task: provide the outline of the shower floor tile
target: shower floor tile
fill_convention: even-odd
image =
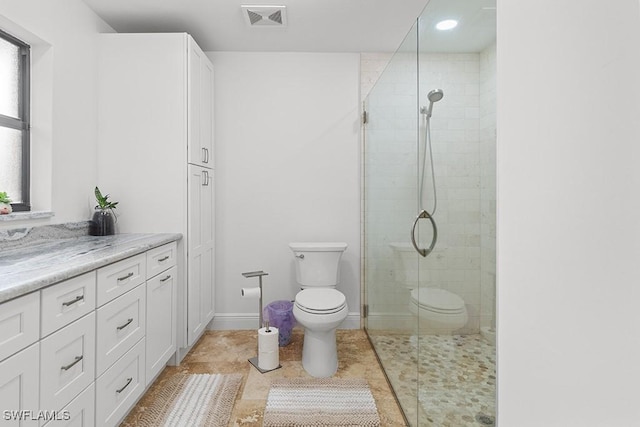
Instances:
[[[458,335],[448,336],[426,335],[404,335],[392,332],[369,331],[371,339],[404,411],[413,426],[449,426],[453,427],[466,426],[491,426],[495,424],[495,347],[489,344],[479,335]]]

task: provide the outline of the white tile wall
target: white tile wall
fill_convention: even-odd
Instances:
[[[396,53],[370,92],[372,76],[380,72],[385,55],[365,54],[361,55],[362,94],[369,93],[367,104],[370,121],[365,131],[363,162],[364,196],[363,206],[365,262],[364,277],[370,312],[370,323],[384,318],[382,327],[406,328],[410,286],[397,279],[390,242],[409,243],[411,226],[419,210],[417,202],[419,158],[423,157],[425,119],[418,115],[419,107],[428,104],[427,93],[434,88],[444,89],[445,97],[434,105],[431,126],[437,197],[437,209],[435,216],[439,231],[439,240],[433,253],[427,258],[414,257],[422,285],[447,289],[460,295],[466,302],[470,319],[463,332],[477,333],[481,325],[489,324],[493,318],[495,269],[495,66],[495,46],[480,54],[421,54],[419,64],[419,95],[416,94],[416,54]],[[433,203],[430,169],[426,170],[425,180],[426,208],[431,212]],[[421,223],[420,238],[422,247],[428,246],[431,238],[430,228],[425,221]],[[487,105],[479,101],[486,96],[491,100]]]
[[[480,149],[480,181],[481,203],[480,207],[481,219],[481,301],[480,326],[495,327],[496,277],[496,148],[496,43],[483,50],[480,55]]]

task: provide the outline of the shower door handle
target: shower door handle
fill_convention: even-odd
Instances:
[[[431,214],[429,214],[426,210],[422,210],[416,218],[413,224],[411,233],[411,237],[412,243],[414,247],[419,254],[424,257],[428,256],[434,248],[437,240],[437,227],[435,222]],[[430,245],[427,249],[420,249],[416,241],[415,234],[417,224],[419,220],[424,218],[429,219],[433,229],[433,234],[432,241]]]

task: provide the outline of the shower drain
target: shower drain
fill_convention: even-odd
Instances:
[[[477,421],[483,425],[490,426],[494,426],[495,424],[495,418],[492,416],[486,415],[481,413],[475,416],[476,420]]]

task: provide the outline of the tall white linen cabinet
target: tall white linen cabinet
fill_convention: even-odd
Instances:
[[[101,191],[119,203],[116,210],[118,233],[181,232],[184,238],[178,242],[178,279],[171,292],[158,292],[158,301],[149,300],[148,304],[166,307],[156,312],[172,317],[173,332],[157,331],[166,341],[170,332],[178,363],[201,335],[214,315],[214,173],[213,66],[189,34],[182,33],[135,34],[100,34],[99,71],[99,138],[98,183]],[[166,321],[147,319],[147,329],[167,325]],[[162,344],[147,343],[149,349]]]

